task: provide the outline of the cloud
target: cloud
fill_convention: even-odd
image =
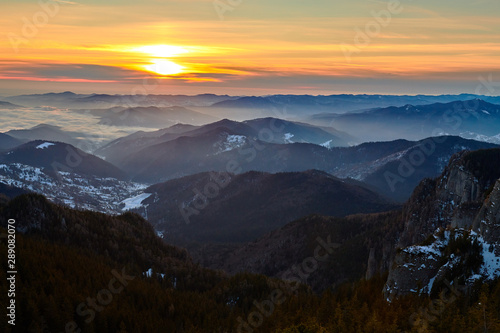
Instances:
[[[0,65],[1,71],[0,78],[7,79],[32,80],[37,81],[76,82],[115,82],[140,79],[145,76],[143,73],[118,67],[97,65],[79,64],[61,64],[39,63],[32,63],[28,66],[24,65]]]

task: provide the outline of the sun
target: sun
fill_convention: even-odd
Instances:
[[[173,75],[181,73],[184,69],[184,66],[179,65],[172,61],[163,59],[154,59],[151,64],[147,65],[144,66],[145,69],[151,72],[153,72],[162,75]]]
[[[144,65],[143,64],[143,68],[150,72],[152,72],[161,75],[173,75],[178,74],[184,71],[185,67],[167,59],[168,58],[175,57],[181,54],[187,53],[191,52],[185,48],[180,46],[168,45],[161,44],[159,45],[149,45],[132,48],[131,51],[136,52],[147,54],[150,59],[150,64]]]

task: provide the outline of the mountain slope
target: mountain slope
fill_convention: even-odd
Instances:
[[[11,130],[5,133],[19,140],[27,141],[40,140],[55,141],[62,142],[76,146],[80,146],[83,142],[77,138],[69,132],[62,130],[61,127],[45,124],[40,124],[29,129]]]
[[[250,172],[238,175],[207,173],[190,176],[151,186],[144,192],[152,194],[141,203],[146,207],[136,210],[146,215],[156,229],[164,232],[165,239],[175,244],[187,244],[191,242],[223,242],[242,242],[254,239],[297,218],[314,213],[336,216],[344,216],[352,213],[385,211],[397,206],[355,181],[344,181],[318,171],[270,174],[257,172]]]
[[[290,267],[299,267],[303,260],[313,254],[319,238],[328,244],[333,244],[328,259],[321,263],[317,271],[307,277],[307,283],[316,291],[321,291],[331,286],[337,286],[347,281],[352,281],[364,278],[369,279],[388,270],[395,254],[395,248],[394,244],[403,227],[400,210],[391,212],[371,214],[359,214],[342,218],[338,218],[314,215],[304,217],[289,223],[260,237],[254,241],[239,245],[205,245],[191,250],[194,260],[198,260],[206,267],[224,271],[230,274],[236,274],[244,271],[278,277],[283,276]]]
[[[128,155],[135,153],[145,148],[162,142],[169,141],[170,137],[165,139],[165,134],[169,134],[172,138],[180,136],[185,132],[193,130],[197,128],[196,126],[180,124],[178,124],[167,128],[151,132],[140,131],[114,140],[108,143],[94,151],[94,155],[101,156],[112,163],[118,163]]]
[[[76,211],[51,204],[39,195],[24,195],[0,206],[0,227],[7,228],[7,219],[16,219],[17,263],[18,276],[16,292],[16,300],[22,305],[18,306],[16,328],[20,331],[29,331],[35,328],[58,331],[74,321],[73,326],[88,332],[120,331],[125,327],[136,332],[149,332],[167,329],[173,331],[184,324],[196,327],[212,327],[198,318],[203,315],[221,316],[226,319],[230,308],[224,308],[224,300],[214,300],[215,287],[224,282],[228,294],[237,292],[227,278],[218,273],[200,268],[193,264],[186,251],[166,244],[157,237],[149,224],[138,216],[130,213],[119,216],[110,216],[97,213]],[[174,314],[174,310],[179,311],[194,300],[197,305],[206,304],[190,311],[192,318]],[[93,308],[86,300],[96,295],[100,311],[82,311],[81,303],[86,310]],[[101,294],[111,295],[112,301],[101,301]],[[0,329],[9,333],[5,320],[1,322]],[[0,244],[2,252],[8,248],[2,240]],[[264,279],[264,293],[270,288]],[[251,286],[257,278],[249,277]],[[228,329],[234,324],[230,321],[225,325]],[[155,272],[161,272],[156,276],[150,276]],[[91,312],[96,316],[89,319]],[[144,316],[150,318],[144,322]]]
[[[18,105],[10,103],[11,102],[0,101],[0,109],[9,109],[7,110],[23,108],[23,106]]]
[[[294,142],[305,143],[311,143],[325,146],[327,148],[343,146],[348,146],[350,142],[354,142],[356,139],[345,133],[332,128],[322,128],[304,123],[290,121],[273,118],[263,118],[245,121],[243,122],[261,133],[260,137],[264,137],[262,131],[265,129],[269,129],[283,133],[282,137],[278,136],[274,137],[270,142],[277,143],[290,143]],[[265,139],[260,140],[267,141]]]
[[[16,139],[9,135],[2,133],[0,133],[0,151],[5,150],[11,149],[22,144],[23,142],[22,140]]]
[[[11,151],[0,154],[0,163],[5,164],[21,164],[45,169],[46,172],[55,172],[60,171],[73,172],[85,175],[91,175],[105,178],[110,177],[120,179],[124,179],[127,177],[125,173],[113,165],[94,156],[86,153],[68,144],[59,142],[50,142],[42,140],[37,140],[24,144],[13,149]]]

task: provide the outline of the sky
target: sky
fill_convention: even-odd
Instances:
[[[489,93],[478,88],[481,80],[500,81],[500,0],[391,0],[386,2],[374,0],[149,0],[140,1],[120,0],[0,0],[0,32],[0,96],[36,93],[71,91],[79,93],[159,94],[188,94],[211,93],[237,95],[362,93],[404,94]]]

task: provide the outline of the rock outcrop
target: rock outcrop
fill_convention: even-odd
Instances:
[[[472,152],[465,151],[454,155],[440,177],[436,179],[424,179],[415,190],[404,209],[405,229],[398,243],[399,247],[403,248],[414,244],[418,244],[424,240],[438,228],[450,226],[460,228],[466,228],[472,225],[483,204],[486,194],[500,176],[500,149],[491,149]]]
[[[404,209],[405,228],[398,242],[399,251],[394,260],[384,290],[385,297],[390,300],[397,296],[412,293],[435,293],[445,284],[456,281],[466,285],[478,280],[488,280],[500,275],[500,149],[462,152],[454,156],[441,176],[434,180],[426,179],[419,185]]]
[[[479,213],[474,220],[473,229],[478,231],[478,232],[488,243],[495,244],[496,254],[500,256],[500,180],[497,181],[492,191],[489,195]]]

